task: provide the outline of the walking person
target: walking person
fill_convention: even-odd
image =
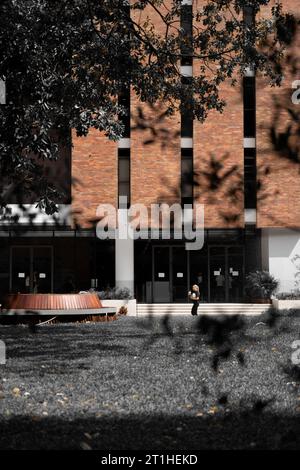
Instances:
[[[195,284],[195,285],[192,286],[192,290],[190,291],[189,292],[189,298],[193,303],[192,310],[191,308],[191,313],[193,316],[197,316],[198,306],[199,306],[200,294],[199,286]]]

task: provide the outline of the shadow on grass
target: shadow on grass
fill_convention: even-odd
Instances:
[[[188,354],[192,356],[204,353],[208,347],[213,347],[215,354],[211,359],[212,369],[216,370],[220,361],[226,360],[235,355],[241,366],[246,360],[240,351],[241,347],[256,343],[261,340],[268,341],[277,336],[294,332],[294,326],[289,321],[292,316],[285,314],[279,314],[271,308],[268,312],[255,318],[247,318],[239,315],[225,316],[227,315],[201,316],[192,320],[188,326],[180,319],[167,315],[161,318],[155,318],[151,316],[137,320],[128,325],[125,318],[121,328],[119,322],[101,323],[97,325],[65,324],[44,325],[33,332],[26,328],[9,326],[0,329],[0,337],[6,340],[10,360],[21,358],[28,361],[27,367],[29,371],[39,365],[39,361],[51,357],[52,366],[64,362],[68,363],[65,373],[74,373],[72,366],[76,369],[75,361],[79,360],[86,361],[90,358],[111,356],[115,357],[136,356],[138,347],[140,354],[146,353],[150,349],[160,346],[160,354],[181,355],[192,345],[192,349],[188,349]]]
[[[183,415],[169,416],[162,415],[151,417],[147,415],[129,416],[125,419],[101,417],[80,418],[72,420],[60,418],[42,418],[36,417],[32,419],[20,417],[8,419],[1,422],[0,439],[0,449],[14,449],[18,450],[35,449],[66,449],[121,450],[160,449],[169,450],[240,449],[298,449],[300,444],[300,423],[298,417],[278,416],[264,412],[260,413],[252,410],[242,412],[211,416],[196,417]]]
[[[167,406],[157,413],[141,411],[121,416],[114,410],[88,412],[86,407],[80,408],[80,414],[74,409],[66,410],[61,417],[41,416],[41,406],[38,401],[29,416],[1,416],[0,421],[0,449],[55,449],[136,450],[145,449],[162,450],[243,449],[297,449],[300,445],[300,431],[299,408],[294,394],[298,392],[299,368],[291,364],[289,346],[298,328],[298,322],[287,315],[276,315],[271,311],[257,318],[243,319],[237,316],[229,317],[201,317],[184,324],[182,318],[172,319],[168,316],[160,319],[126,320],[109,324],[89,325],[54,325],[41,327],[38,334],[31,334],[26,327],[3,327],[2,333],[6,336],[9,355],[6,372],[8,377],[12,373],[26,379],[29,375],[31,382],[45,376],[45,380],[56,375],[58,385],[60,375],[73,375],[84,369],[89,370],[103,381],[116,380],[114,375],[106,375],[118,359],[117,367],[124,361],[126,372],[129,366],[125,358],[139,354],[140,360],[147,363],[147,349],[159,352],[161,371],[165,371],[163,356],[178,358],[182,352],[186,360],[197,357],[197,370],[201,379],[205,371],[210,371],[212,389],[199,387],[195,392],[211,399],[215,405],[209,411],[200,403],[185,412],[179,410],[169,415]],[[285,393],[295,402],[291,412],[281,412],[273,408],[276,391],[272,389],[255,397],[262,376],[258,373],[254,383],[251,378],[256,362],[267,356],[271,361],[271,370],[278,371],[284,382],[292,380]],[[219,365],[228,361],[228,366],[235,361],[238,368],[232,369],[232,378],[238,385],[247,372],[237,375],[238,371],[250,369],[246,390],[250,397],[244,395],[233,408],[228,399],[229,385],[219,389],[218,380],[223,381],[217,374]],[[288,345],[286,350],[280,347],[281,355],[274,358],[272,350],[275,331],[284,335],[281,345]],[[103,396],[103,386],[96,390],[100,403]],[[98,367],[99,358],[107,358],[103,369]],[[176,383],[170,369],[170,379],[175,388]],[[149,370],[142,364],[141,373]],[[189,367],[181,369],[185,375]],[[82,380],[82,376],[78,375],[78,381]]]

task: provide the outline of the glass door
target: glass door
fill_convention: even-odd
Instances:
[[[189,269],[190,273],[189,288],[194,284],[198,284],[200,291],[200,302],[208,302],[209,297],[208,296],[208,288],[209,284],[208,271],[208,258],[207,249],[202,249],[201,253],[195,252],[189,252]]]
[[[160,303],[178,302],[178,303],[187,301],[188,284],[188,256],[184,246],[153,246],[153,302]]]
[[[29,247],[11,247],[11,264],[10,287],[10,291],[13,293],[31,293],[31,252]]]
[[[170,269],[170,247],[154,246],[153,249],[153,302],[160,303],[166,303],[171,302]]]
[[[188,280],[187,275],[188,271],[187,266],[187,252],[183,246],[172,246],[172,255],[171,259],[172,265],[172,287],[173,301],[178,303],[187,301],[188,285]]]
[[[52,264],[53,260],[52,251],[52,247],[42,246],[33,247],[32,260],[33,269],[32,270],[32,289],[33,293],[48,293],[52,292],[52,286],[53,282],[52,277]]]
[[[29,246],[13,246],[11,249],[11,264],[10,287],[10,291],[13,293],[49,293],[53,291],[53,250],[51,246],[37,246],[33,247]]]
[[[210,302],[215,303],[219,303],[226,302],[227,295],[226,276],[226,248],[221,246],[222,247],[210,247],[209,252],[209,263],[210,295]]]
[[[244,247],[240,246],[211,246],[209,249],[209,278],[210,282],[209,287],[209,292],[210,302],[220,303],[225,302],[233,303],[242,301],[243,297],[244,275]]]
[[[236,247],[228,247],[227,250],[228,277],[228,301],[233,303],[237,302],[241,302],[243,299],[244,277],[244,251],[243,247],[238,246]]]

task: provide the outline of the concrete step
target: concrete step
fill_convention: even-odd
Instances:
[[[232,314],[259,315],[266,311],[271,306],[268,304],[223,304],[218,304],[200,304],[198,310],[198,314],[224,314],[228,315]],[[137,316],[150,315],[148,314],[157,315],[164,315],[168,314],[173,315],[190,315],[192,306],[192,303],[176,304],[164,304],[137,304]]]

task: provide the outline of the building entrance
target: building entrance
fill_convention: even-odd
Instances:
[[[10,263],[10,292],[15,293],[49,293],[53,292],[53,248],[50,246],[11,246]]]

